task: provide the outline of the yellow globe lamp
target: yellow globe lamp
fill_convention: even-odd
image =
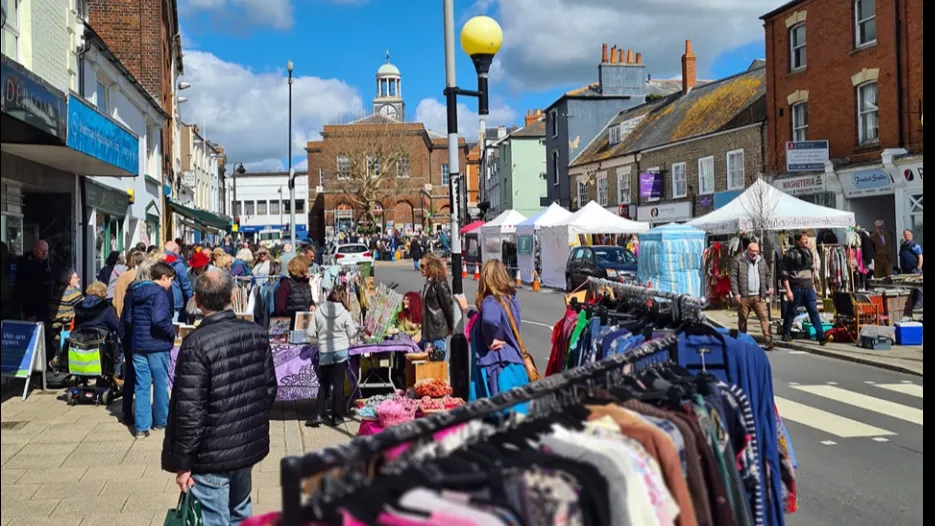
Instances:
[[[503,33],[499,24],[492,18],[485,16],[476,16],[467,21],[462,29],[460,38],[463,50],[472,58],[478,75],[487,75],[494,56],[499,50],[503,41]]]

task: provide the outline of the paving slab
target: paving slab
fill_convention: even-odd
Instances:
[[[93,494],[72,498],[62,499],[51,514],[52,517],[70,517],[74,516],[81,517],[86,514],[91,512],[98,513],[117,513],[121,512],[127,499],[122,496],[104,496]]]
[[[2,471],[0,471],[0,484],[5,485],[11,485],[19,481],[19,480],[28,470],[24,468],[2,468]]]
[[[82,476],[81,481],[98,480],[132,480],[141,478],[146,468],[144,465],[128,466],[120,465],[122,466],[93,466],[86,468],[86,473]]]
[[[152,523],[156,519],[158,519],[158,524],[162,526],[165,515],[164,513],[145,511],[140,512],[118,513],[93,513],[84,516],[80,524],[82,526],[146,526]]]
[[[17,484],[15,485],[6,485],[0,486],[0,502],[5,507],[8,502],[28,500],[43,486],[40,484]]]
[[[145,511],[162,512],[164,516],[166,511],[177,506],[179,497],[179,492],[177,487],[175,491],[129,496],[123,508],[123,512],[138,512]]]
[[[10,518],[15,519],[14,524],[21,524],[21,519],[26,519],[33,520],[49,516],[61,501],[57,499],[49,500],[32,500],[14,501],[2,504],[2,514],[4,518]]]
[[[56,483],[76,483],[80,481],[87,471],[86,467],[68,468],[55,467],[57,468],[32,468],[26,471],[16,482],[19,484],[31,484],[35,483],[39,484]]]
[[[35,494],[33,498],[40,499],[61,499],[80,498],[84,496],[94,496],[98,495],[105,485],[105,481],[100,480],[98,481],[89,481],[79,484],[69,482],[44,484],[40,488]]]

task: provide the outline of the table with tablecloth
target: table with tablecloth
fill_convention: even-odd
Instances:
[[[288,401],[316,399],[319,385],[316,372],[318,365],[318,346],[310,344],[272,344],[271,349],[273,356],[278,386],[277,401]],[[352,399],[360,396],[358,385],[359,362],[362,355],[396,352],[408,353],[419,351],[418,347],[405,335],[401,335],[395,340],[388,340],[381,343],[352,345],[349,350],[350,358],[347,363],[348,376],[352,390]],[[171,392],[179,347],[175,347],[171,350],[169,368],[169,387]]]

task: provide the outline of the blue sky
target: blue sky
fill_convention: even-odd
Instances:
[[[186,80],[194,86],[183,94],[190,100],[183,106],[183,119],[203,126],[210,139],[223,143],[231,160],[244,161],[254,169],[279,169],[288,158],[286,60],[295,62],[293,162],[302,163],[304,142],[314,138],[323,124],[368,111],[375,91],[374,75],[389,49],[391,60],[402,72],[407,118],[418,119],[436,131],[444,131],[442,0],[179,0]],[[690,4],[677,0],[455,0],[457,25],[476,14],[485,13],[499,20],[504,29],[504,47],[491,70],[491,124],[521,123],[525,110],[546,107],[565,90],[595,81],[603,41],[642,52],[649,72],[658,79],[679,76],[684,40],[693,39],[701,78],[719,78],[745,69],[754,58],[765,56],[759,15],[781,4],[775,0],[696,0]],[[457,77],[461,87],[475,87],[474,66],[457,46]],[[464,99],[460,110],[462,130],[468,135],[477,134],[476,100]]]

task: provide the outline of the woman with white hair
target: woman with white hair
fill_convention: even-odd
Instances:
[[[230,272],[232,276],[236,277],[251,276],[251,268],[254,258],[252,251],[248,248],[244,247],[237,252],[236,257],[230,268]]]

